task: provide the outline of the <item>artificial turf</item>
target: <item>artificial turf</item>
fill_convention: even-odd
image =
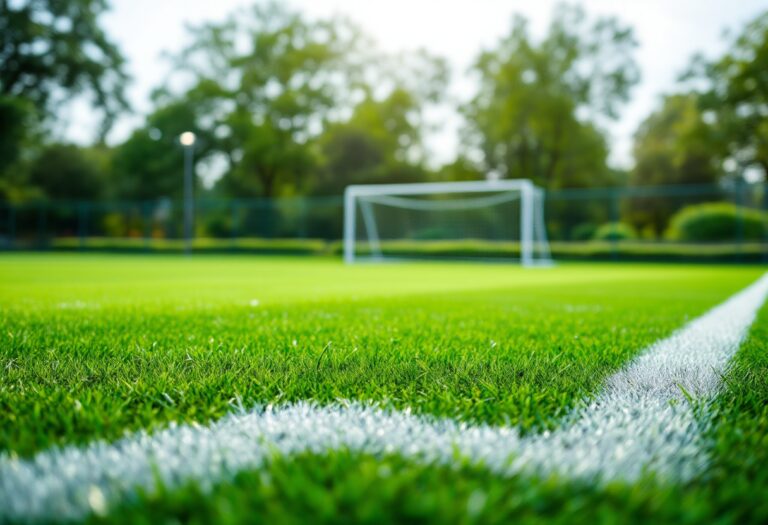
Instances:
[[[161,427],[170,421],[203,422],[227,414],[234,404],[252,405],[310,399],[323,403],[340,398],[375,401],[387,406],[473,421],[513,425],[534,433],[557,423],[558,418],[598,390],[603,379],[644,348],[756,279],[764,271],[759,267],[562,265],[551,269],[526,270],[508,265],[429,264],[344,266],[334,259],[223,257],[172,257],[49,255],[5,255],[0,260],[0,450],[26,457],[49,446],[116,438],[130,430]],[[765,515],[766,428],[768,397],[765,344],[768,315],[764,312],[724,382],[725,388],[707,415],[716,459],[710,476],[691,487],[623,486],[597,488],[557,480],[497,479],[477,468],[452,469],[413,465],[396,458],[372,458],[346,453],[276,459],[265,472],[246,472],[202,498],[195,486],[169,494],[149,495],[106,517],[108,521],[196,520],[200,522],[289,521],[476,521],[613,521],[653,519],[736,522]]]

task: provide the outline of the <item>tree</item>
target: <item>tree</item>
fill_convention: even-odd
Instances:
[[[702,109],[712,122],[713,129],[717,130],[717,137],[722,157],[742,169],[757,167],[761,170],[764,177],[768,177],[768,79],[765,74],[768,69],[768,10],[750,22],[731,42],[729,50],[719,59],[709,61],[701,56],[696,57],[690,70],[684,78],[701,89],[700,101]]]
[[[198,112],[203,109],[192,101],[166,101],[160,93],[155,98],[160,105],[154,112],[147,117],[145,125],[137,130],[122,144],[115,148],[113,160],[113,196],[124,199],[155,199],[180,197],[182,189],[183,163],[183,150],[179,142],[179,136],[186,131],[195,131],[198,135],[195,147],[195,156],[198,161],[205,158],[211,151],[212,144],[215,139],[200,126]]]
[[[664,97],[661,107],[653,113],[641,124],[636,133],[634,148],[635,166],[630,175],[630,186],[645,186],[685,184],[715,184],[722,174],[721,163],[717,150],[714,127],[706,123],[698,104],[698,97],[694,94],[677,94]],[[628,220],[640,229],[650,227],[656,235],[661,235],[666,228],[669,219],[679,206],[670,199],[650,197],[639,199],[634,199],[628,203]]]
[[[227,159],[229,166],[218,187],[234,195],[271,197],[295,193],[339,191],[346,181],[369,175],[354,173],[370,168],[355,149],[358,145],[364,148],[363,156],[376,150],[374,164],[395,168],[416,165],[425,157],[421,141],[423,105],[440,97],[447,73],[445,63],[422,52],[382,57],[351,23],[340,19],[311,20],[277,3],[255,5],[251,10],[237,13],[224,22],[194,27],[195,42],[177,57],[177,79],[190,86],[178,99],[204,101],[207,105],[199,123],[215,137],[213,148]],[[321,171],[319,179],[312,176]]]
[[[495,49],[483,52],[475,62],[473,70],[479,77],[479,91],[463,109],[467,124],[464,134],[464,142],[483,155],[483,170],[508,178],[529,178],[548,188],[610,184],[610,173],[606,165],[607,147],[598,126],[602,121],[616,117],[621,104],[627,100],[630,88],[638,81],[639,73],[631,53],[637,45],[631,30],[612,18],[600,18],[590,24],[579,7],[560,6],[545,38],[538,44],[531,40],[526,19],[515,18],[510,34],[501,40]]]
[[[30,164],[28,183],[40,190],[43,195],[49,198],[69,200],[94,200],[102,197],[105,187],[105,182],[103,174],[98,165],[88,152],[77,146],[69,144],[52,144],[45,147],[37,158]]]
[[[39,129],[36,123],[34,106],[29,102],[19,98],[0,96],[0,202],[18,202],[28,200],[39,196],[37,191],[27,186],[26,175],[23,164],[27,155],[23,153],[29,150],[28,145],[38,140]]]
[[[440,167],[435,176],[438,181],[456,181],[483,180],[485,175],[475,162],[463,156],[458,156],[454,161]]]
[[[0,200],[23,200],[35,192],[27,187],[26,166],[36,154],[40,163],[54,155],[52,150],[42,149],[44,124],[55,119],[57,107],[74,96],[82,94],[90,95],[95,106],[102,111],[104,116],[100,133],[102,141],[118,113],[126,108],[123,88],[127,80],[122,55],[99,26],[99,18],[106,9],[106,0],[74,0],[65,2],[54,0],[0,0]],[[51,172],[51,181],[42,180],[50,173],[39,170],[35,175],[37,184],[48,189],[49,197],[61,197],[51,192],[55,188],[71,195],[70,186],[61,186],[57,173]],[[59,149],[57,153],[73,161],[75,155],[71,149]]]
[[[237,13],[222,23],[210,23],[192,29],[196,41],[177,57],[177,74],[190,88],[178,98],[205,102],[205,110],[200,114],[199,124],[215,139],[212,146],[228,160],[229,167],[221,185],[240,195],[272,197],[280,194],[307,178],[315,161],[309,142],[322,128],[323,122],[335,111],[341,111],[353,75],[348,58],[358,37],[356,30],[346,23],[336,20],[309,20],[277,3],[258,4],[248,11]]]
[[[107,37],[99,25],[99,18],[107,8],[106,0],[69,0],[65,2],[54,0],[0,0],[0,96],[31,101],[42,115],[50,116],[56,105],[77,94],[88,93],[93,97],[94,104],[104,112],[103,137],[118,113],[126,107],[123,91],[127,76],[124,70],[124,60],[118,49]],[[7,140],[4,135],[0,141]]]
[[[322,161],[318,180],[314,181],[316,192],[326,194],[341,194],[347,185],[392,182],[412,182],[424,179],[425,171],[421,166],[424,156],[422,141],[421,115],[424,103],[419,94],[411,92],[404,87],[395,87],[387,96],[380,100],[375,99],[371,93],[356,107],[348,121],[329,124],[318,140]]]
[[[317,163],[307,143],[294,140],[290,132],[275,125],[271,122],[252,124],[250,114],[233,114],[226,120],[232,132],[229,143],[235,139],[238,147],[227,150],[228,158],[232,159],[230,170],[225,174],[222,184],[230,194],[240,196],[254,196],[273,197],[283,192],[288,188],[296,188]]]
[[[706,122],[698,106],[698,97],[694,94],[677,94],[664,97],[661,107],[644,120],[636,132],[634,148],[635,166],[631,173],[630,182],[635,185],[707,184],[716,182],[721,174],[721,169],[714,143],[715,128]]]
[[[20,160],[24,143],[30,138],[33,127],[34,109],[29,102],[18,98],[0,96],[0,174],[5,173],[7,169]],[[0,180],[9,186],[11,181]]]

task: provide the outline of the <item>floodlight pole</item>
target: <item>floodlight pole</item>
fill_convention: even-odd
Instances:
[[[194,205],[193,182],[194,160],[194,147],[196,136],[191,132],[186,132],[181,134],[180,141],[184,149],[184,174],[183,193],[184,205],[183,205],[185,253],[190,256],[192,249],[192,243],[194,236]]]

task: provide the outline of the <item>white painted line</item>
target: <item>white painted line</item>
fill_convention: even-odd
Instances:
[[[634,481],[649,471],[670,482],[692,479],[707,465],[707,455],[698,425],[681,389],[697,399],[706,399],[716,393],[719,377],[738,348],[768,292],[768,275],[668,338],[651,346],[639,357],[609,379],[602,393],[588,406],[578,410],[555,432],[522,438],[515,429],[474,425],[378,408],[369,404],[343,403],[322,407],[307,402],[231,415],[207,426],[190,425],[174,426],[151,435],[141,432],[111,444],[96,442],[81,448],[73,447],[44,451],[29,461],[0,456],[0,519],[60,521],[81,519],[92,512],[105,512],[109,505],[131,497],[138,487],[152,494],[159,478],[168,490],[194,480],[206,490],[242,470],[262,468],[274,453],[290,455],[308,451],[319,453],[342,448],[375,455],[395,453],[414,461],[447,465],[455,463],[458,457],[502,475],[521,473],[561,475],[601,482],[612,480]]]

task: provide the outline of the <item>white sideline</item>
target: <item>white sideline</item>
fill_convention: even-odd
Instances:
[[[768,274],[666,339],[657,342],[608,380],[603,390],[590,405],[575,411],[557,431],[521,438],[515,428],[475,425],[379,408],[371,404],[341,403],[323,407],[305,402],[233,414],[206,426],[177,424],[151,435],[139,431],[114,443],[95,442],[84,447],[68,447],[41,452],[29,461],[0,455],[0,519],[57,521],[82,519],[92,512],[103,513],[112,505],[135,494],[137,487],[152,494],[159,478],[168,490],[190,481],[199,482],[204,490],[244,469],[259,469],[276,453],[290,455],[307,451],[318,453],[341,448],[376,455],[395,453],[415,461],[448,465],[463,459],[501,475],[554,474],[600,482],[615,480],[634,481],[649,472],[669,482],[689,480],[707,466],[708,456],[699,427],[686,396],[704,401],[717,392],[720,375],[740,345],[768,292]]]

